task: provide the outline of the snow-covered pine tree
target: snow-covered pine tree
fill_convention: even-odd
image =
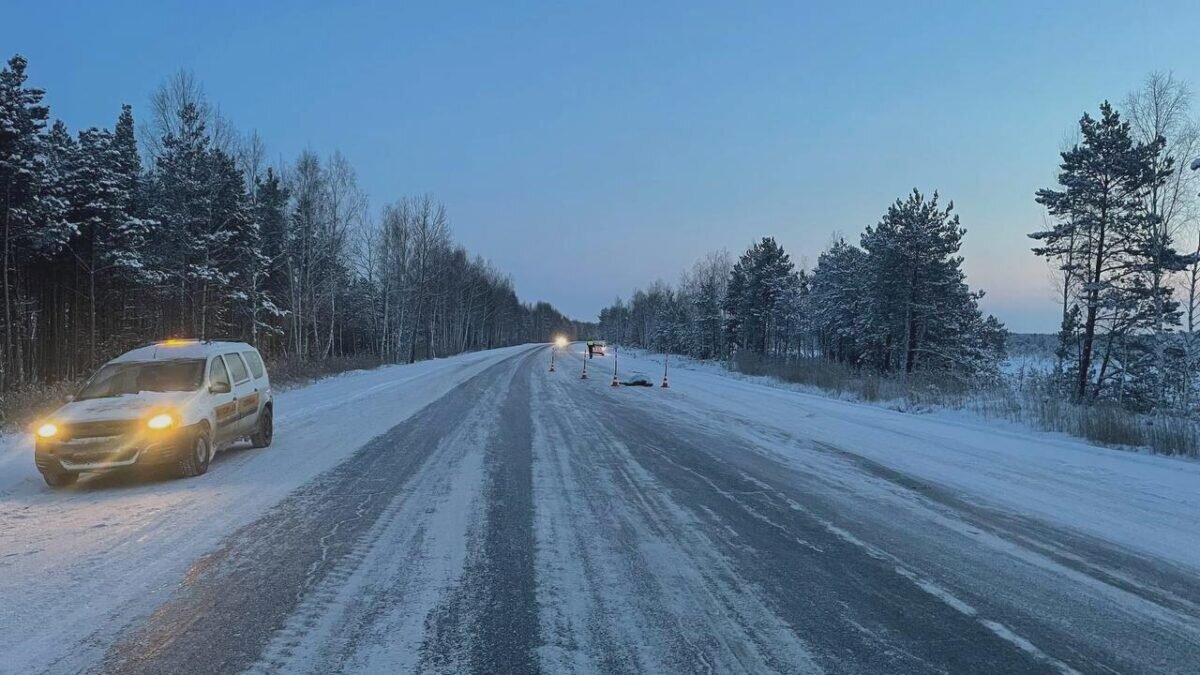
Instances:
[[[151,274],[143,257],[146,249],[149,245],[148,239],[152,225],[143,215],[144,204],[142,167],[138,150],[131,106],[125,103],[114,127],[107,156],[110,163],[108,170],[115,185],[115,198],[117,210],[114,215],[114,231],[111,237],[109,254],[113,265],[131,283],[156,283],[161,279]]]
[[[701,358],[715,358],[725,355],[726,349],[724,330],[724,316],[722,304],[726,294],[732,263],[728,250],[721,250],[709,254],[694,266],[692,275],[697,287],[693,297],[694,311],[697,318],[697,356]]]
[[[61,120],[56,120],[49,131],[44,135],[42,146],[43,159],[38,191],[38,213],[39,225],[30,234],[29,244],[33,250],[44,256],[57,254],[77,231],[68,216],[76,162],[77,144]]]
[[[782,302],[789,290],[799,283],[791,258],[772,237],[765,237],[742,254],[732,270],[723,307],[726,315],[726,328],[729,341],[740,349],[747,349],[760,354],[768,354],[772,349],[771,339],[772,328],[781,320],[786,309]]]
[[[209,210],[207,183],[209,141],[204,123],[195,107],[187,105],[178,111],[179,133],[169,133],[157,141],[161,148],[152,175],[153,183],[150,214],[156,224],[154,231],[153,263],[155,271],[164,276],[167,286],[158,306],[162,314],[157,323],[176,335],[194,335],[191,328],[198,324],[192,293],[197,274],[192,262],[202,256],[198,237]]]
[[[1125,342],[1125,337],[1153,326],[1159,321],[1178,322],[1178,313],[1170,298],[1171,290],[1153,282],[1153,277],[1184,269],[1190,258],[1179,255],[1161,229],[1160,217],[1144,207],[1146,196],[1170,176],[1170,170],[1159,157],[1164,145],[1161,137],[1150,143],[1134,142],[1129,124],[1105,101],[1098,120],[1085,113],[1080,122],[1081,142],[1061,154],[1059,187],[1038,190],[1037,199],[1057,221],[1048,229],[1029,234],[1039,244],[1032,250],[1062,267],[1071,266],[1081,281],[1074,299],[1082,316],[1080,345],[1073,396],[1082,402],[1096,399],[1108,386],[1123,382],[1122,366],[1130,364],[1131,345]],[[1115,387],[1114,397],[1122,397],[1122,387]]]
[[[78,265],[85,280],[84,294],[87,299],[87,325],[85,342],[88,356],[85,367],[95,366],[99,357],[97,324],[100,307],[106,298],[107,278],[117,264],[122,260],[119,229],[123,222],[123,195],[114,169],[112,135],[106,130],[91,128],[79,132],[76,147],[74,169],[71,182],[69,219],[77,232],[69,244],[74,262]]]
[[[67,245],[78,232],[69,217],[77,153],[76,142],[63,122],[57,120],[42,140],[43,164],[39,178],[38,213],[39,224],[21,246],[29,255],[24,261],[22,276],[30,302],[37,304],[39,319],[33,327],[33,333],[54,336],[55,340],[40,344],[34,339],[28,351],[32,359],[33,377],[72,377],[82,366],[78,350],[63,349],[61,344],[67,340],[84,344],[74,323],[88,314],[79,301],[82,293],[61,291],[70,288],[76,277],[77,265],[70,255]],[[45,366],[38,370],[38,356]]]
[[[963,259],[958,254],[964,232],[952,204],[939,208],[937,192],[928,200],[916,189],[905,199],[896,201],[876,226],[866,228],[860,243],[866,254],[867,301],[856,316],[859,335],[867,340],[866,351],[881,369],[907,374],[919,369],[956,371],[973,374],[989,361],[994,369],[998,355],[975,354],[974,347],[988,342],[980,339],[980,332],[987,326],[976,305],[981,294],[969,291],[961,267]]]
[[[867,278],[866,254],[860,249],[839,238],[819,256],[811,278],[808,322],[823,356],[839,363],[858,364],[864,356],[864,344],[856,329],[858,313],[863,309],[862,303],[867,294],[866,282]]]
[[[251,209],[244,179],[233,156],[224,150],[214,148],[209,152],[211,210],[201,237],[205,251],[204,264],[206,268],[202,293],[203,306],[198,336],[242,334],[234,315],[237,308],[244,308],[256,299],[254,272],[258,262],[259,231]]]
[[[3,340],[4,352],[0,357],[0,390],[4,390],[11,383],[23,383],[26,378],[25,347],[21,328],[25,323],[25,317],[18,314],[20,262],[16,247],[20,240],[36,235],[35,230],[43,220],[39,214],[40,177],[44,171],[41,134],[48,120],[49,109],[41,103],[44,96],[43,90],[26,86],[26,58],[15,54],[0,72],[0,229],[0,289],[3,293]]]
[[[111,309],[110,319],[113,323],[108,332],[106,351],[110,353],[144,342],[146,334],[157,334],[160,327],[153,322],[152,299],[142,289],[157,287],[165,281],[165,275],[155,267],[153,257],[155,245],[150,238],[157,224],[147,216],[147,181],[140,158],[132,107],[125,103],[114,126],[108,155],[116,193],[116,210],[106,252],[107,261],[111,266],[110,291],[106,301]]]

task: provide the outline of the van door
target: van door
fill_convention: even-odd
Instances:
[[[216,427],[213,431],[213,443],[219,443],[229,440],[236,432],[237,414],[237,401],[231,378],[222,357],[214,356],[209,369],[209,387],[210,397],[213,408]]]
[[[257,423],[260,395],[252,379],[248,368],[241,355],[235,352],[231,352],[223,355],[233,382],[233,387],[237,405],[236,436],[244,436],[250,434]]]

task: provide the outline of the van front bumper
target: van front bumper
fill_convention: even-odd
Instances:
[[[177,460],[181,451],[187,451],[184,433],[173,433],[168,435],[151,439],[122,437],[94,438],[61,441],[53,440],[39,440],[35,446],[35,464],[41,473],[72,473],[116,470],[136,466],[153,466],[169,464]]]

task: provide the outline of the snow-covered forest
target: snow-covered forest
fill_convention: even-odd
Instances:
[[[1200,200],[1200,132],[1184,82],[1156,73],[1118,103],[1083,114],[1061,149],[1056,182],[1029,195],[1044,209],[1045,224],[1029,235],[1032,254],[1044,258],[1062,313],[1052,366],[1013,379],[1005,367],[1007,331],[1001,321],[979,309],[983,291],[969,287],[960,251],[967,229],[945,196],[915,189],[886,208],[856,236],[834,238],[806,269],[772,237],[764,237],[738,255],[717,251],[696,262],[674,285],[661,280],[600,311],[599,325],[571,321],[548,303],[523,304],[505,274],[454,242],[446,209],[432,195],[392,195],[373,208],[346,156],[305,151],[290,161],[268,161],[267,143],[255,133],[239,131],[188,73],[182,71],[156,88],[145,111],[114,110],[113,127],[73,130],[50,114],[45,92],[28,81],[26,59],[14,55],[0,73],[0,193],[3,236],[0,270],[0,397],[79,378],[110,357],[148,341],[172,336],[246,339],[278,363],[401,362],[529,341],[545,341],[560,333],[729,363],[745,372],[785,374],[796,381],[871,398],[912,397],[934,400],[982,390],[1009,392],[1014,410],[1063,403],[1077,416],[1129,414],[1131,430],[1144,418],[1194,419],[1200,373]],[[1057,416],[1038,409],[1042,427],[1071,427],[1045,419]],[[1139,442],[1132,430],[1119,440]]]
[[[27,81],[27,60],[14,55],[0,73],[0,201],[3,232],[0,394],[39,384],[78,378],[103,361],[136,345],[171,336],[242,339],[257,345],[268,358],[318,360],[360,355],[381,362],[405,361],[550,338],[558,332],[574,335],[580,327],[547,303],[522,304],[505,274],[453,242],[445,208],[429,195],[403,197],[372,210],[349,161],[336,151],[325,158],[307,150],[288,163],[268,163],[266,144],[256,133],[240,133],[206,97],[200,83],[183,71],[157,88],[148,110],[137,115],[129,104],[113,112],[113,127],[74,130],[52,116],[43,91]]]
[[[1007,332],[1000,321],[979,311],[981,291],[968,288],[959,251],[965,231],[950,205],[916,191],[898,200],[854,242],[838,237],[819,255],[813,269],[799,269],[774,238],[765,237],[736,258],[723,251],[710,254],[684,273],[676,285],[659,281],[604,309],[599,326],[606,339],[639,347],[709,359],[729,359],[733,367],[870,398],[915,397],[925,401],[962,403],[967,396],[984,391],[987,411],[1108,442],[1196,454],[1200,443],[1195,423],[1200,369],[1200,237],[1197,193],[1200,189],[1200,128],[1192,114],[1190,90],[1171,75],[1153,74],[1117,106],[1104,102],[1097,113],[1085,113],[1061,153],[1057,184],[1030,195],[1045,209],[1047,226],[1030,234],[1033,253],[1046,259],[1063,315],[1049,372],[1020,372],[1019,380],[1004,375]]]
[[[936,192],[930,198],[915,190],[889,207],[877,225],[866,227],[857,246],[839,238],[820,254],[814,270],[798,269],[788,253],[771,237],[762,238],[734,260],[723,252],[711,254],[684,274],[677,288],[661,282],[635,292],[628,303],[619,300],[600,314],[600,330],[608,340],[705,358],[754,356],[783,359],[816,359],[882,374],[934,373],[969,378],[996,376],[1005,351],[1005,328],[995,317],[983,315],[978,306],[979,293],[968,289],[958,253],[965,230],[949,204],[941,206]]]

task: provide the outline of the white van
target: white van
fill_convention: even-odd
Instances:
[[[72,485],[83,472],[116,470],[134,466],[171,465],[179,476],[196,476],[205,473],[216,451],[242,438],[249,438],[254,447],[270,446],[273,435],[273,396],[263,359],[255,348],[243,342],[168,340],[130,351],[102,366],[68,403],[35,425],[35,461],[47,484],[53,487]]]

